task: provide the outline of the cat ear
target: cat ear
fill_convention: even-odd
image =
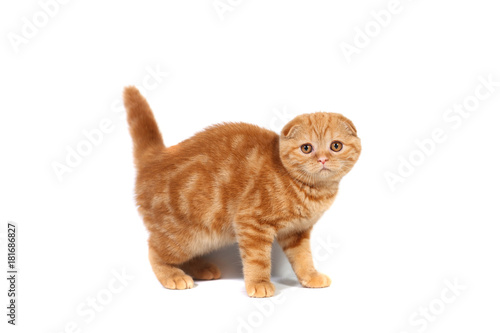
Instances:
[[[299,125],[291,123],[288,123],[282,130],[281,135],[286,138],[288,139],[293,137],[298,131],[299,129]]]
[[[351,132],[352,134],[357,135],[357,130],[352,121],[344,117],[343,120],[344,125],[345,125],[347,130]]]

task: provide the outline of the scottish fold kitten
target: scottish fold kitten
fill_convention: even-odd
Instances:
[[[160,283],[167,289],[185,289],[193,287],[193,279],[217,279],[221,277],[219,269],[213,264],[205,261],[201,256],[211,251],[234,242],[238,243],[242,260],[246,290],[250,297],[268,297],[274,294],[274,285],[270,282],[272,241],[276,239],[288,258],[301,284],[306,287],[316,288],[327,287],[331,282],[329,277],[317,271],[313,264],[309,242],[311,230],[320,217],[331,205],[336,197],[340,180],[351,170],[360,155],[361,145],[353,122],[340,114],[322,112],[300,115],[284,126],[280,135],[255,125],[240,123],[214,125],[175,145],[166,147],[148,103],[135,87],[126,87],[124,97],[137,172],[135,192],[138,209],[149,232],[149,260]]]

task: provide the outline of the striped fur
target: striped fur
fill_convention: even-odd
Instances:
[[[246,290],[251,297],[265,297],[274,295],[274,287],[270,280],[272,242],[276,238],[290,261],[301,284],[307,287],[327,287],[331,282],[327,276],[316,271],[312,262],[309,240],[312,227],[333,202],[337,193],[339,181],[355,164],[361,151],[360,141],[355,128],[351,121],[339,114],[320,112],[298,116],[285,126],[280,135],[254,125],[239,123],[215,125],[174,146],[165,147],[153,115],[146,101],[133,86],[124,90],[124,100],[127,111],[130,131],[134,144],[134,157],[137,170],[136,187],[136,198],[140,213],[149,232],[149,257],[154,272],[164,287],[171,289],[193,288],[193,279],[217,279],[222,275],[216,266],[203,260],[200,256],[228,244],[238,242],[243,265]],[[331,151],[330,145],[333,140],[343,142],[343,149],[338,152]],[[310,154],[304,154],[300,147],[307,142],[315,148]],[[323,168],[321,160],[327,158]]]

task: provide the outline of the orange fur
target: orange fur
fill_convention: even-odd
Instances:
[[[164,287],[171,289],[193,288],[193,279],[215,279],[221,276],[216,266],[203,260],[200,256],[228,244],[238,242],[242,259],[246,289],[250,297],[266,297],[274,295],[274,286],[270,281],[272,241],[277,238],[301,283],[304,287],[327,287],[331,282],[327,276],[316,271],[313,265],[309,242],[310,232],[313,226],[334,201],[341,178],[349,172],[359,157],[361,146],[356,130],[351,121],[339,114],[322,112],[300,115],[285,126],[280,135],[254,125],[239,123],[215,125],[170,148],[164,146],[160,132],[148,104],[135,87],[127,87],[123,93],[131,133],[134,143],[134,157],[137,170],[136,199],[144,222],[150,233],[149,244],[150,261],[154,272]],[[344,146],[338,153],[329,148],[333,141],[340,141]],[[300,149],[306,143],[314,148],[307,154]]]

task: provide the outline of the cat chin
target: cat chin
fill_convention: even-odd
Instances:
[[[307,174],[314,180],[314,179],[318,181],[323,182],[336,181],[339,175],[339,173],[334,170],[330,169],[320,169],[320,170],[309,172],[311,171],[306,171]]]
[[[323,167],[325,168],[320,168],[320,169],[312,173],[315,173],[313,174],[329,177],[327,176],[332,176],[336,173],[334,169]]]
[[[322,169],[316,173],[317,175],[317,179],[323,182],[328,182],[326,183],[334,182],[338,182],[342,179],[345,174],[342,174],[340,171],[332,169]]]

